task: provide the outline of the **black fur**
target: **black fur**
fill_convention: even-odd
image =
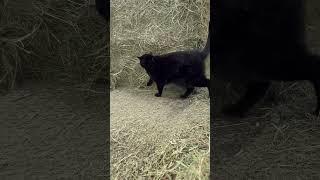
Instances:
[[[210,80],[205,77],[204,64],[204,59],[208,56],[210,49],[210,33],[209,31],[206,45],[203,50],[183,51],[174,52],[162,55],[156,56],[149,54],[145,54],[138,58],[140,59],[140,65],[145,69],[148,74],[150,78],[147,84],[149,87],[153,81],[157,84],[158,92],[154,96],[161,97],[164,86],[169,83],[174,83],[186,87],[186,92],[180,98],[186,98],[191,94],[195,87],[208,87],[209,93],[210,93],[209,82]]]
[[[108,15],[109,10],[108,12],[108,7],[110,0],[95,0],[96,9],[102,17],[103,17],[107,20],[109,13]]]
[[[308,52],[305,44],[304,5],[304,0],[267,0],[263,1],[251,0],[236,1],[232,0],[215,0],[213,6],[213,16],[214,22],[213,35],[214,39],[213,44],[212,55],[213,63],[211,63],[212,75],[216,78],[228,81],[237,81],[241,80],[246,81],[247,91],[243,97],[235,104],[224,108],[224,112],[229,115],[238,116],[243,116],[256,102],[262,98],[270,85],[270,81],[286,81],[309,80],[314,86],[316,92],[318,103],[315,113],[319,114],[320,92],[319,86],[320,72],[320,58]]]

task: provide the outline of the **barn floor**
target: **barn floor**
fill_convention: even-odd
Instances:
[[[71,87],[54,85],[52,83],[28,82],[28,83],[4,96],[0,96],[0,158],[0,179],[12,180],[27,179],[106,179],[107,169],[105,166],[107,154],[106,148],[107,130],[107,98],[105,94],[88,94],[87,98],[83,98],[84,92]]]
[[[316,102],[312,86],[306,82],[296,82],[292,83],[275,83],[265,98],[254,107],[245,119],[233,119],[221,116],[217,116],[214,122],[212,136],[214,143],[214,158],[213,162],[214,180],[237,179],[246,179],[254,180],[258,179],[275,180],[281,179],[302,180],[320,179],[320,119],[310,113],[315,109]]]
[[[163,93],[163,97],[155,97],[156,90],[151,88],[143,89],[117,89],[111,92],[111,171],[112,179],[204,179],[208,179],[209,173],[209,137],[210,133],[209,118],[210,113],[208,93],[206,88],[199,88],[195,93],[185,100],[178,97],[185,91],[168,87]]]
[[[104,93],[90,92],[64,85],[59,86],[47,83],[29,82],[22,87],[12,91],[8,94],[0,97],[0,179],[61,179],[65,178],[86,179],[105,179],[108,172],[105,166],[107,157],[106,144],[108,129],[107,117],[108,99]],[[177,94],[171,94],[166,90],[164,97],[159,99],[153,96],[154,90],[148,90],[118,89],[111,92],[111,125],[110,129],[111,137],[111,174],[116,180],[125,177],[174,177],[178,179],[185,177],[204,179],[208,176],[209,106],[207,92],[200,90],[187,100],[177,100]],[[214,154],[213,161],[215,179],[286,179],[299,180],[320,179],[320,122],[318,118],[310,114],[315,105],[314,96],[309,85],[305,83],[292,83],[288,85],[281,85],[275,92],[276,103],[268,104],[264,99],[248,117],[238,122],[231,122],[221,118],[216,118],[212,133]]]

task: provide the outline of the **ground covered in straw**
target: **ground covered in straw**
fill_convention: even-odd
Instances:
[[[109,62],[107,52],[109,37],[107,32],[109,28],[103,18],[97,15],[94,6],[90,7],[87,0],[72,0],[68,1],[62,0],[27,0],[23,1],[17,0],[1,0],[0,6],[0,92],[7,89],[12,89],[24,79],[51,80],[77,83],[81,83],[88,88],[92,83],[98,79],[102,79],[107,80],[106,72],[109,67]]]
[[[189,0],[169,1],[113,0],[111,4],[111,29],[110,44],[111,66],[110,70],[111,88],[116,90],[111,91],[111,174],[113,179],[207,179],[209,174],[209,101],[207,89],[201,90],[190,98],[182,100],[178,97],[185,90],[172,88],[164,91],[163,97],[159,98],[155,97],[156,88],[145,88],[148,77],[145,72],[140,66],[137,56],[150,52],[154,54],[160,54],[180,50],[200,48],[205,44],[208,31],[209,9],[209,1],[195,1]],[[207,73],[210,68],[207,66]]]
[[[209,114],[208,107],[208,99],[196,98],[198,96],[202,97],[201,93],[188,100],[177,99],[172,96],[161,98],[154,98],[155,91],[143,90],[131,90],[137,87],[144,87],[147,79],[145,72],[139,66],[136,57],[147,52],[159,54],[177,50],[200,47],[204,44],[207,33],[207,25],[209,14],[209,1],[190,1],[186,0],[172,1],[144,1],[134,0],[128,1],[116,0],[112,1],[111,32],[111,87],[116,89],[111,94],[111,163],[112,177],[119,179],[126,177],[136,178],[141,177],[188,179],[207,179],[207,170],[209,162],[207,151],[209,125],[207,119]],[[212,132],[214,157],[213,163],[214,179],[306,179],[320,179],[319,133],[320,123],[318,118],[309,114],[315,106],[315,98],[312,86],[304,81],[296,83],[275,83],[263,102],[259,103],[247,118],[238,121],[217,116]],[[319,1],[309,0],[307,6],[307,39],[310,49],[314,52],[319,52],[319,20],[317,5]]]
[[[241,120],[237,119],[231,119],[226,117],[216,116],[213,128],[212,137],[214,141],[214,160],[212,161],[214,168],[214,178],[219,180],[228,179],[290,179],[294,180],[307,179],[320,179],[320,156],[319,152],[320,146],[320,122],[319,118],[310,114],[315,109],[316,101],[313,89],[311,84],[304,82],[298,83],[275,83],[262,102],[261,102],[249,113],[248,117]]]
[[[103,18],[98,16],[94,7],[90,7],[87,0],[0,0],[0,122],[1,126],[0,133],[0,179],[105,179],[108,173],[105,166],[109,155],[106,150],[107,132],[107,107],[106,86],[101,87],[105,92],[98,93],[92,90],[94,82],[98,80],[108,80],[107,72],[109,63],[107,52],[109,37],[107,32],[109,28]]]
[[[4,96],[0,96],[0,145],[0,179],[8,179],[12,180],[27,179],[106,179],[108,172],[106,165],[108,157],[106,143],[107,136],[106,131],[107,123],[106,121],[108,104],[105,92],[97,93],[88,93],[70,86],[53,83],[41,82],[27,82],[24,86],[12,91]],[[102,91],[104,88],[97,88],[96,91]]]
[[[136,90],[118,89],[111,92],[111,171],[112,179],[137,179],[141,178],[168,179],[174,178],[179,179],[208,179],[209,171],[209,103],[208,94],[205,89],[201,89],[189,99],[180,100],[179,96],[183,91],[179,94],[169,89],[164,91],[164,97],[160,98],[154,96],[155,89]]]
[[[39,176],[44,179],[70,177],[81,174],[89,179],[102,179],[108,171],[103,167],[107,154],[104,146],[107,136],[102,136],[105,132],[107,97],[90,89],[92,82],[100,78],[109,79],[104,76],[109,63],[106,51],[108,39],[105,23],[99,16],[87,16],[88,5],[86,0],[61,1],[41,0],[5,0],[0,2],[0,87],[14,88],[16,80],[23,76],[35,79],[52,79],[78,83],[78,90],[65,85],[58,88],[51,84],[28,83],[4,96],[0,96],[1,145],[0,170],[0,179],[22,179],[22,173],[25,179],[34,179]],[[209,171],[209,101],[206,89],[200,90],[185,101],[178,98],[179,89],[165,90],[163,98],[154,98],[155,88],[144,88],[147,78],[145,73],[138,64],[137,56],[150,51],[157,54],[178,50],[202,47],[206,41],[209,15],[209,1],[177,0],[169,1],[113,0],[111,4],[111,88],[115,89],[111,93],[111,174],[114,179],[137,178],[171,179],[207,179]],[[309,83],[298,83],[278,83],[263,102],[258,105],[248,118],[236,123],[231,123],[222,118],[216,120],[213,133],[214,149],[214,179],[320,179],[319,132],[319,119],[309,114],[315,105],[313,91]],[[312,51],[319,52],[319,28],[317,0],[309,0],[308,41]],[[268,102],[268,97],[277,100]],[[83,91],[88,99],[83,99]]]

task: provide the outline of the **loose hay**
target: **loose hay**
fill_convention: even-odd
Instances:
[[[208,31],[209,11],[209,0],[203,0],[194,1],[190,0],[179,0],[157,1],[153,0],[147,1],[132,0],[128,1],[120,0],[111,1],[111,36],[110,40],[111,44],[111,75],[119,78],[113,86],[129,83],[134,86],[141,86],[146,80],[145,72],[139,67],[137,56],[150,52],[157,54],[167,53],[172,51],[199,48],[203,47],[206,41]]]
[[[139,90],[129,93],[122,89],[120,91],[116,90],[111,93],[111,171],[112,179],[208,179],[209,171],[209,103],[208,96],[200,96],[208,92],[198,94],[195,98],[184,101],[164,97],[156,100],[151,90]],[[203,47],[207,39],[209,15],[209,1],[174,0],[162,1],[151,0],[147,1],[133,0],[128,1],[122,0],[111,1],[111,35],[110,39],[111,71],[111,84],[112,88],[127,87],[145,87],[147,78],[145,71],[140,67],[137,56],[150,52],[154,54],[160,54],[180,50],[199,48]],[[169,89],[165,94],[169,96]]]
[[[5,88],[14,88],[16,80],[25,78],[42,79],[51,79],[64,80],[70,82],[72,80],[79,83],[89,84],[99,78],[107,79],[106,74],[108,66],[107,47],[107,28],[103,18],[96,16],[88,16],[88,5],[87,0],[75,0],[71,1],[57,0],[28,0],[24,1],[12,0],[5,0],[0,2],[0,66],[0,85]]]
[[[146,91],[140,92],[136,90],[130,90],[120,89],[111,92],[111,178],[114,179],[202,179],[208,179],[209,171],[209,97],[194,97],[187,100],[172,99],[177,94],[172,94],[166,93],[167,97],[159,98],[153,96],[153,91]]]

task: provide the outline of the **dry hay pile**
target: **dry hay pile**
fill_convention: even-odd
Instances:
[[[173,91],[165,91],[165,97],[156,100],[153,90],[136,90],[132,93],[127,93],[128,86],[139,87],[145,86],[147,78],[146,74],[139,64],[137,56],[150,52],[154,54],[160,54],[180,50],[202,48],[206,41],[208,31],[209,11],[209,0],[171,0],[161,1],[151,0],[147,1],[135,0],[113,0],[111,4],[110,56],[111,62],[110,72],[111,88],[119,88],[111,92],[111,174],[113,179],[207,179],[209,172],[209,101],[206,88],[204,93],[200,93],[184,101],[175,99],[178,95],[172,95]],[[120,86],[127,86],[120,90]]]
[[[108,65],[107,54],[107,28],[103,18],[96,16],[87,16],[89,6],[87,0],[72,0],[68,1],[62,0],[28,0],[24,1],[12,0],[2,0],[0,4],[0,86],[6,88],[14,88],[16,80],[23,78],[42,79],[54,78],[60,80],[77,80],[77,82],[91,82],[98,78],[105,78],[105,73]]]
[[[124,0],[115,0],[111,2],[111,29],[110,33],[111,77],[111,84],[112,88],[121,84],[128,84],[136,86],[141,86],[146,80],[145,72],[138,66],[138,61],[137,56],[150,52],[154,54],[168,53],[172,51],[204,47],[208,31],[209,9],[209,0],[171,0],[161,1],[151,0],[147,1],[133,0],[128,1]]]
[[[111,129],[111,179],[169,179],[208,179],[209,171],[209,128],[209,101],[208,96],[204,93],[192,96],[188,99],[176,99],[178,93],[170,94],[167,91],[165,97],[159,98],[155,97],[153,91],[144,91],[117,89],[111,92]]]

